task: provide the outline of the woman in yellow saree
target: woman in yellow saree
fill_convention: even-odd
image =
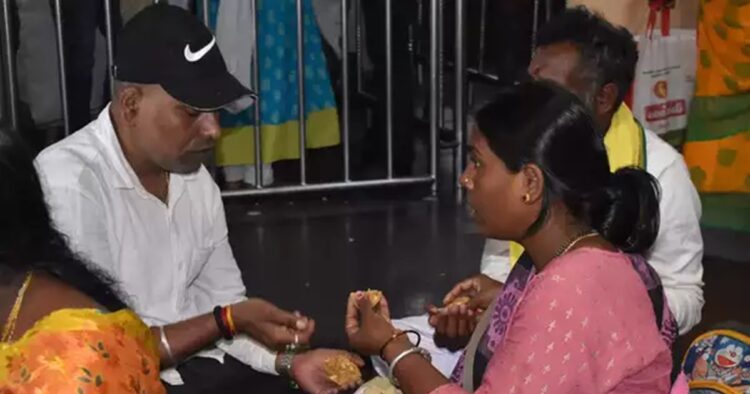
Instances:
[[[0,394],[87,393],[165,393],[159,378],[159,349],[149,328],[132,312],[128,310],[106,276],[91,269],[68,246],[65,239],[53,226],[44,199],[41,185],[33,164],[31,156],[13,132],[0,129],[0,218],[0,290]]]
[[[703,207],[703,224],[712,227],[728,228],[740,231],[750,232],[750,0],[701,0],[697,33],[699,54],[696,81],[696,94],[692,104],[684,155],[691,172],[691,176],[701,195]]]

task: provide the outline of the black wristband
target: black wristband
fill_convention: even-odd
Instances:
[[[213,315],[218,328],[224,339],[229,340],[234,339],[230,329],[227,326],[222,316],[223,307],[217,305],[213,310]]]

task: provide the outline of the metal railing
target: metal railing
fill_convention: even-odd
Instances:
[[[56,38],[60,86],[60,92],[62,107],[63,125],[66,136],[71,134],[70,125],[70,118],[67,94],[68,88],[66,78],[66,60],[64,48],[64,38],[62,22],[62,15],[61,0],[54,0],[54,10],[56,30]]]
[[[4,101],[8,104],[4,106],[7,110],[3,115],[15,130],[18,126],[19,122],[18,99],[18,93],[16,73],[16,58],[13,46],[13,33],[11,24],[10,5],[7,0],[2,2],[3,34],[2,46],[3,52],[5,75],[4,87],[7,93]]]
[[[480,60],[477,68],[466,67],[466,14],[467,0],[455,0],[455,30],[454,61],[450,65],[443,58],[445,0],[419,0],[421,9],[424,2],[429,2],[427,22],[429,33],[427,62],[427,82],[426,119],[429,124],[429,170],[425,176],[394,177],[394,152],[393,147],[394,131],[393,0],[385,0],[385,30],[386,40],[385,79],[387,166],[385,179],[353,180],[351,172],[351,104],[353,96],[375,98],[365,91],[364,75],[363,22],[361,7],[362,0],[340,0],[341,14],[341,67],[342,73],[341,112],[341,137],[343,156],[343,178],[340,182],[308,183],[306,162],[307,154],[306,149],[307,135],[305,110],[304,13],[303,0],[296,0],[296,34],[297,58],[299,167],[300,183],[295,185],[263,187],[263,161],[260,105],[264,97],[259,97],[254,106],[255,184],[253,188],[223,192],[224,197],[295,193],[299,192],[336,190],[414,184],[431,184],[433,193],[437,191],[439,150],[439,134],[445,125],[444,109],[448,104],[453,104],[453,128],[456,143],[449,147],[454,150],[454,171],[457,179],[465,163],[465,142],[467,130],[467,106],[473,103],[473,81],[467,77],[478,77],[485,81],[498,81],[498,76],[485,72],[483,61],[486,39],[487,0],[481,1]],[[3,121],[9,121],[14,128],[18,126],[18,95],[14,49],[12,47],[12,31],[9,14],[9,0],[0,0],[2,4],[3,34],[2,46],[4,59],[4,85],[7,114],[3,113]],[[63,33],[61,0],[53,0],[56,29],[56,39],[60,81],[59,91],[62,105],[63,123],[66,135],[71,133],[66,79],[65,38]],[[111,76],[113,60],[112,0],[102,0],[106,16],[106,56],[111,92],[115,81]],[[356,86],[350,86],[350,62],[347,55],[349,46],[350,6],[354,8],[354,23],[356,55]],[[454,87],[452,103],[444,99],[445,67],[452,67]],[[253,56],[252,87],[259,92],[261,76],[257,56]],[[200,5],[204,23],[208,24],[209,12],[209,0],[201,0]],[[259,45],[257,12],[255,13],[255,47]],[[533,29],[535,35],[539,24],[538,12],[534,14]],[[455,182],[457,201],[462,201],[461,186]],[[248,5],[257,10],[258,0],[250,0]],[[538,11],[542,0],[534,0],[534,9]],[[551,0],[544,0],[549,16]]]
[[[351,174],[351,111],[352,93],[362,96],[369,96],[364,87],[363,22],[359,10],[361,0],[341,0],[341,54],[340,65],[342,72],[341,111],[341,136],[343,156],[342,164],[343,180],[339,182],[309,183],[307,177],[306,156],[306,135],[305,96],[304,37],[302,27],[304,25],[303,0],[295,0],[297,17],[297,69],[299,130],[299,163],[300,183],[295,185],[264,187],[262,183],[262,135],[259,122],[255,121],[255,188],[240,190],[225,191],[221,194],[226,197],[283,194],[302,192],[327,191],[413,184],[432,184],[435,192],[436,188],[438,166],[437,161],[437,119],[440,108],[437,101],[438,62],[437,58],[440,53],[436,44],[431,50],[430,64],[435,64],[430,69],[430,102],[429,106],[430,118],[430,167],[428,175],[409,177],[394,177],[393,168],[394,157],[393,146],[393,71],[392,24],[393,0],[385,0],[386,16],[385,24],[386,38],[386,148],[387,162],[386,177],[382,179],[364,180],[353,180]],[[348,30],[350,25],[349,10],[350,3],[355,9],[355,20],[357,64],[356,71],[356,89],[353,93],[350,84],[350,61],[347,55],[349,44]],[[259,88],[260,72],[255,63],[253,79],[254,88]],[[433,23],[431,29],[431,43],[438,44],[437,35],[437,23]],[[261,97],[255,104],[255,119],[260,119],[259,109],[262,104]],[[436,11],[440,0],[429,0]],[[258,23],[255,24],[256,49],[258,36]],[[257,4],[257,0],[252,0],[254,8]]]
[[[455,0],[455,47],[454,51],[455,55],[454,61],[455,65],[454,69],[455,73],[454,112],[454,123],[456,143],[456,149],[454,163],[456,195],[456,199],[458,203],[463,203],[463,197],[462,187],[458,175],[462,173],[465,165],[465,158],[466,116],[466,104],[467,98],[464,89],[466,85],[466,64],[465,33],[464,35],[466,15],[465,16],[466,6],[465,1],[459,0]]]

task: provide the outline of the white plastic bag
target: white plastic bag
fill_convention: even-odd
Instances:
[[[688,112],[694,91],[697,51],[695,30],[669,29],[667,17],[661,31],[654,31],[655,11],[653,11],[646,34],[637,36],[639,55],[639,60],[636,69],[631,106],[634,114],[644,127],[660,135],[672,131],[681,130],[687,128]]]

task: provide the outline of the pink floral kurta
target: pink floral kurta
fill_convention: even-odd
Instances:
[[[477,393],[669,393],[672,360],[668,342],[657,327],[654,307],[643,280],[627,255],[582,247],[552,261],[540,274],[533,274],[525,287],[520,290],[516,308],[510,312],[508,328],[499,338]],[[433,394],[452,394],[465,392],[460,386],[453,384],[438,388]],[[499,315],[506,312],[499,309],[494,312]],[[674,321],[665,306],[670,321]]]

